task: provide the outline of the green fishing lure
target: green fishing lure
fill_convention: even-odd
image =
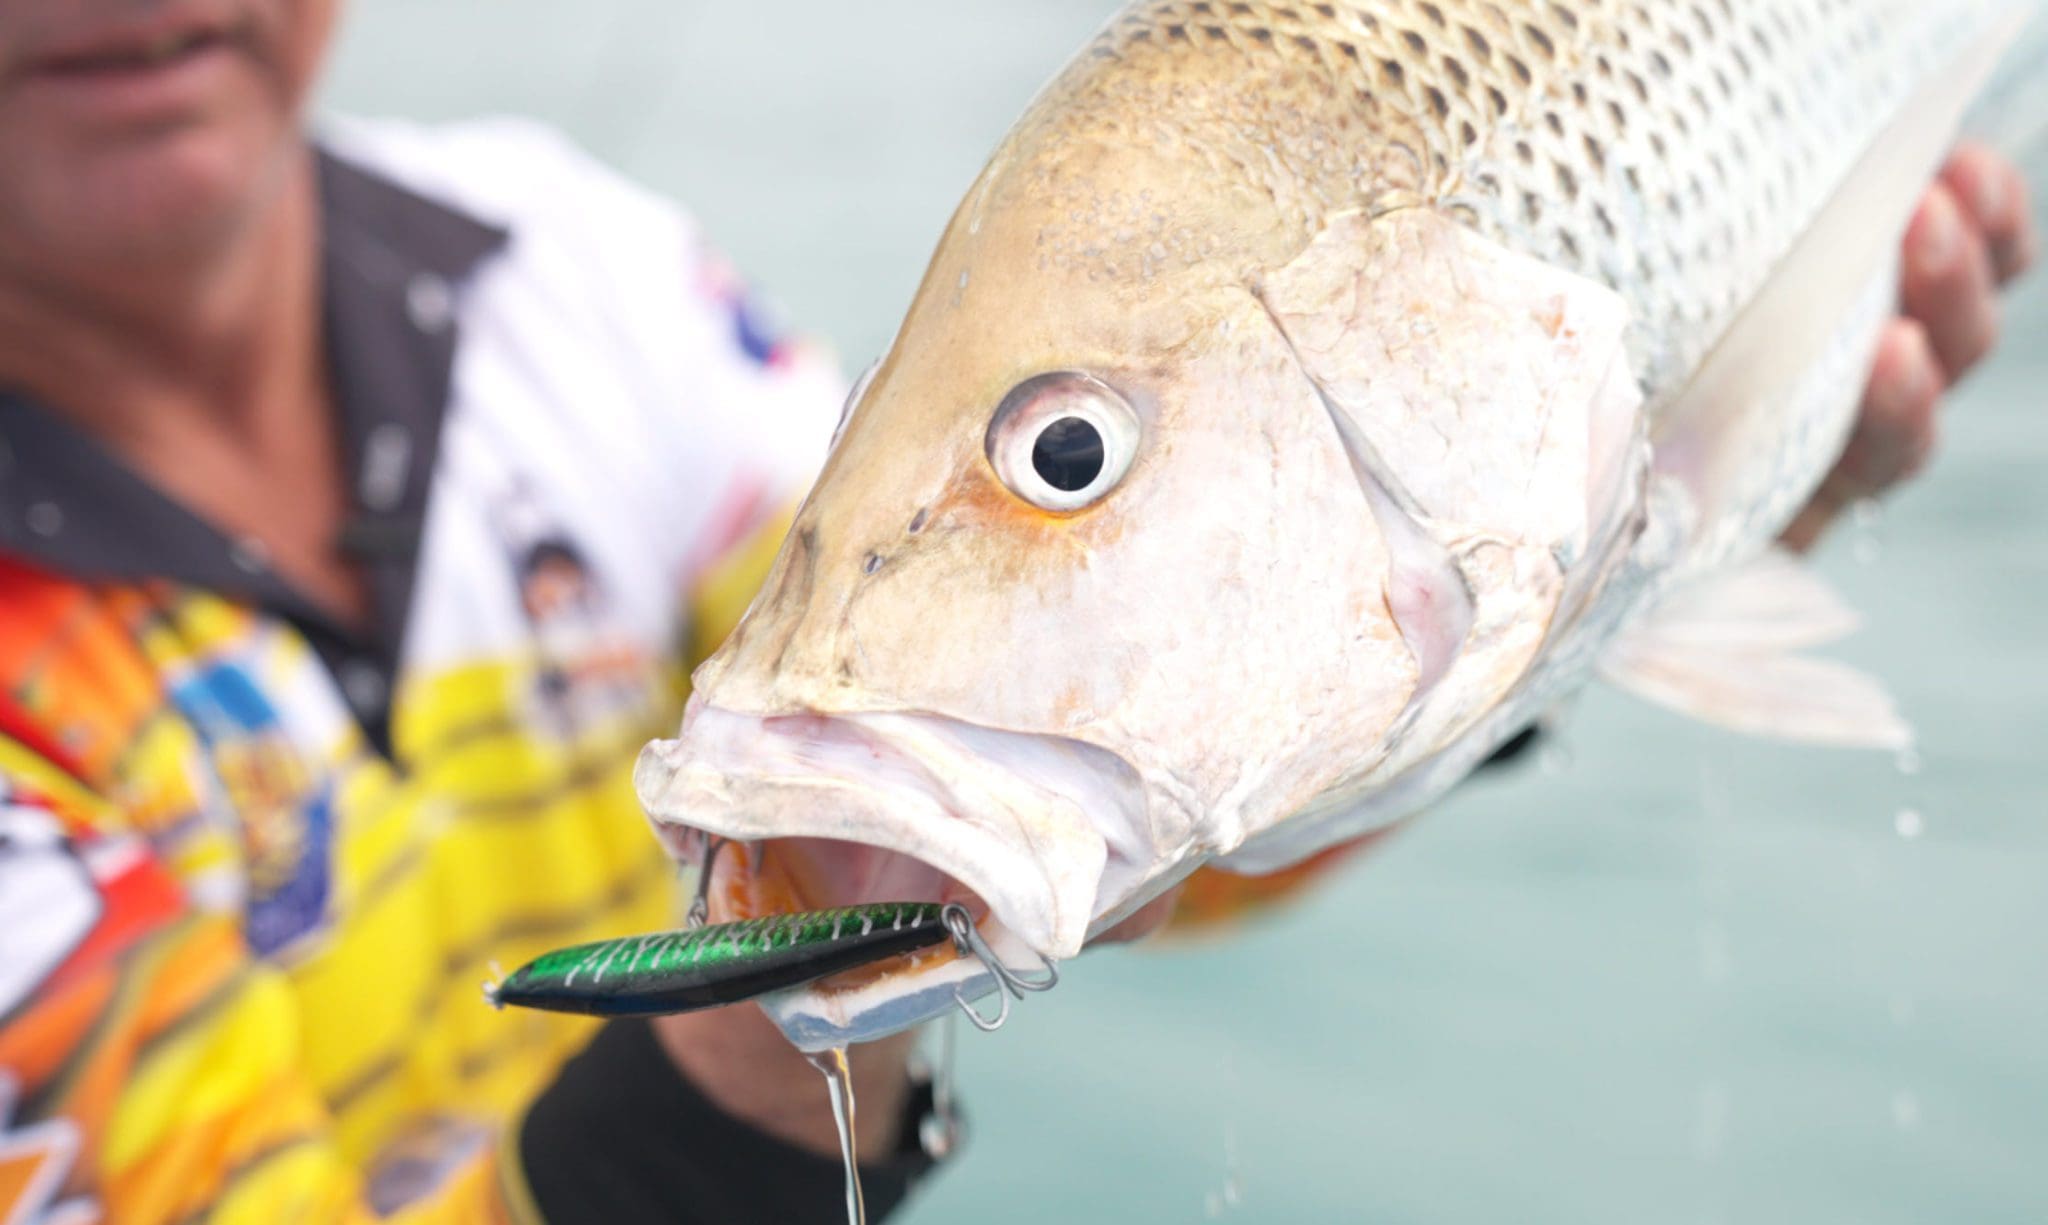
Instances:
[[[611,1017],[664,1015],[728,1005],[953,940],[939,903],[878,903],[839,909],[779,915],[687,930],[621,938],[568,947],[541,955],[498,983],[485,986],[486,999],[495,1007],[510,1006]]]

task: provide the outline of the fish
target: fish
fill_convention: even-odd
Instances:
[[[2033,7],[2007,0],[1329,0],[1143,0],[1120,10],[1033,102],[965,195],[886,354],[854,387],[823,468],[748,614],[696,674],[679,733],[642,751],[634,781],[646,813],[678,856],[714,837],[743,841],[708,882],[716,919],[894,900],[964,905],[1004,965],[1060,961],[1202,868],[1268,873],[1422,813],[1505,743],[1596,678],[1721,726],[1813,743],[1899,749],[1912,732],[1879,682],[1809,651],[1854,628],[1845,602],[1771,544],[1840,455],[1898,279],[1898,247],[1916,203]],[[847,981],[827,979],[764,1001],[785,1034],[809,1051],[880,1037],[998,988],[986,965],[948,954]]]

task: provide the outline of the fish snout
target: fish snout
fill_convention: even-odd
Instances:
[[[1145,828],[1145,800],[1136,772],[1113,753],[1066,738],[998,730],[928,713],[741,714],[700,701],[693,705],[678,739],[647,745],[635,770],[639,799],[672,847],[680,848],[693,832],[763,845],[775,872],[756,871],[743,889],[734,881],[715,882],[713,904],[744,910],[850,905],[865,901],[965,901],[994,930],[1050,959],[1078,954],[1098,915],[1122,901],[1148,864],[1136,837]]]

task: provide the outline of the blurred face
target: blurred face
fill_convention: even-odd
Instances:
[[[297,117],[324,50],[337,0],[0,0],[0,266],[68,266],[177,256],[203,250],[256,212],[284,178],[299,142]]]

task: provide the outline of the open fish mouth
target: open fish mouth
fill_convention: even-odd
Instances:
[[[874,902],[959,902],[967,907],[984,939],[1007,966],[1028,971],[1036,955],[1055,960],[1076,955],[1094,928],[1139,889],[1151,861],[1144,797],[1136,772],[1114,754],[1074,740],[997,730],[929,713],[751,716],[696,700],[677,740],[653,742],[642,752],[634,777],[640,798],[673,854],[686,863],[703,858],[707,835],[739,843],[715,856],[708,894],[713,922]],[[794,1040],[807,1047],[868,1040],[939,1015],[953,1005],[955,989],[969,999],[995,987],[985,968],[948,946],[826,981],[763,1003]]]

